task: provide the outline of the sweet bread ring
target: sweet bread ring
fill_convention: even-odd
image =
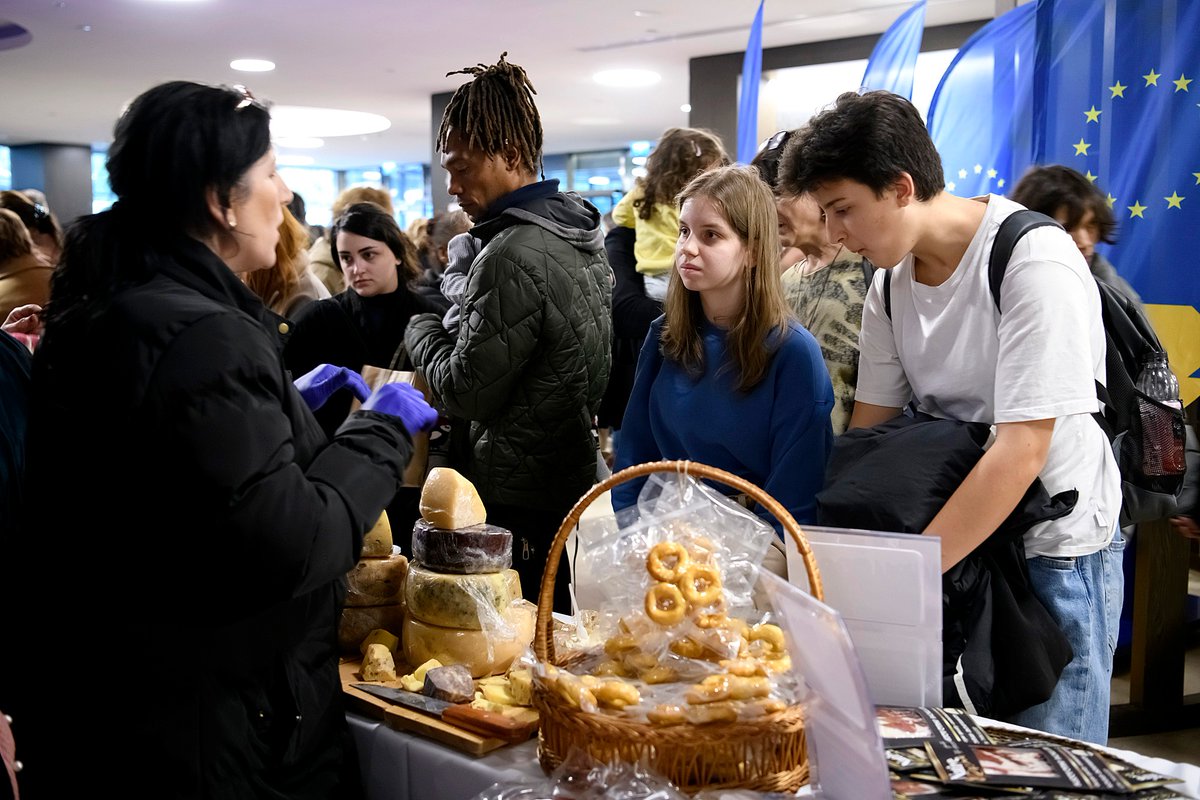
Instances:
[[[779,626],[767,623],[754,625],[749,632],[749,642],[762,641],[770,647],[775,653],[786,654],[786,645],[783,631]]]
[[[684,710],[681,706],[672,704],[661,704],[647,711],[647,718],[653,725],[660,726],[669,726],[682,724],[687,721]]]
[[[654,545],[650,550],[647,556],[646,565],[647,570],[656,580],[671,583],[677,582],[687,569],[691,560],[687,549],[677,542],[665,541]]]
[[[656,584],[649,589],[645,597],[645,611],[648,617],[656,623],[664,627],[676,625],[684,619],[687,609],[687,604],[683,594],[678,587],[670,583],[661,582]]]
[[[706,704],[729,699],[733,688],[730,676],[721,674],[711,676],[705,679],[699,684],[695,685],[686,693],[685,698],[690,705]]]
[[[715,566],[693,564],[684,573],[679,582],[679,587],[686,601],[695,606],[707,606],[715,603],[722,598],[722,586],[720,574]]]
[[[599,705],[620,710],[627,706],[638,704],[641,700],[640,694],[636,687],[630,684],[610,679],[591,689]]]
[[[738,718],[738,710],[734,704],[727,702],[717,702],[704,705],[686,707],[684,713],[686,720],[695,725],[701,725],[719,722],[735,722]]]

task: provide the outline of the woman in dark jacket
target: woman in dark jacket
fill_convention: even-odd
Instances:
[[[328,366],[294,384],[280,356],[290,328],[245,287],[238,274],[271,266],[283,207],[292,195],[275,171],[267,109],[243,90],[172,81],[137,97],[117,123],[106,165],[118,203],[72,227],[47,309],[44,337],[35,355],[27,457],[29,524],[0,562],[24,575],[22,602],[5,603],[19,643],[7,661],[26,671],[1,691],[19,687],[18,702],[0,701],[19,720],[23,794],[30,797],[331,798],[357,795],[358,771],[340,699],[336,634],[344,593],[341,579],[359,558],[363,538],[394,492],[411,451],[410,434],[433,423],[433,412],[408,386],[376,393],[329,438],[308,409],[347,378]]]
[[[293,334],[284,352],[285,363],[297,375],[306,373],[321,364],[333,364],[359,374],[366,365],[394,370],[413,370],[404,345],[404,335],[410,318],[418,313],[437,312],[437,308],[413,290],[411,283],[421,272],[416,248],[389,213],[373,203],[360,203],[349,206],[332,226],[330,238],[334,263],[340,265],[347,288],[333,297],[310,303],[298,313]],[[419,488],[407,487],[400,489],[386,510],[398,545],[408,554],[411,529],[418,515]],[[342,392],[315,413],[326,433],[336,430],[350,412],[352,396]]]

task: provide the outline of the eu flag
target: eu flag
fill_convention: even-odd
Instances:
[[[1038,0],[1036,16],[1036,65],[1033,90],[1034,157],[1037,163],[1063,163],[1086,175],[1105,193],[1118,224],[1118,244],[1099,248],[1139,293],[1180,378],[1185,403],[1200,395],[1200,271],[1193,265],[1200,250],[1200,79],[1200,0]]]
[[[887,90],[911,100],[917,58],[921,47],[925,22],[926,0],[919,0],[913,6],[898,17],[879,39],[872,51],[862,81],[862,88],[873,90]]]
[[[960,196],[970,197],[992,192],[1005,195],[1032,161],[1030,106],[1033,82],[1035,5],[1029,4],[1014,8],[976,31],[961,47],[942,78],[932,98],[927,118],[927,126],[943,162],[947,190]]]

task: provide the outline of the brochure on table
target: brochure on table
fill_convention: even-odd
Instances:
[[[805,728],[809,751],[810,781],[813,796],[830,800],[892,800],[887,763],[875,721],[875,710],[868,694],[863,672],[853,642],[838,612],[782,579],[764,571],[760,577],[787,636],[794,665],[804,678],[806,707]]]
[[[803,529],[815,555],[824,590],[824,602],[839,612],[857,648],[873,705],[936,707],[942,705],[942,610],[940,538],[906,534],[807,526]],[[807,573],[794,540],[785,536],[789,577],[796,586],[808,591]]]

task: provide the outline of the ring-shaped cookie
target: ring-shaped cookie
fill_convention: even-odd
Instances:
[[[663,582],[656,584],[649,589],[645,597],[645,612],[652,621],[664,627],[677,624],[684,619],[687,609],[687,605],[683,595],[679,588],[672,584]]]
[[[688,551],[678,542],[665,541],[654,545],[650,550],[647,556],[646,565],[647,570],[656,580],[668,583],[676,583],[687,569],[690,563],[690,557]]]
[[[679,582],[679,586],[685,599],[694,606],[706,606],[714,603],[722,598],[722,586],[720,574],[715,566],[694,564],[685,571]]]

